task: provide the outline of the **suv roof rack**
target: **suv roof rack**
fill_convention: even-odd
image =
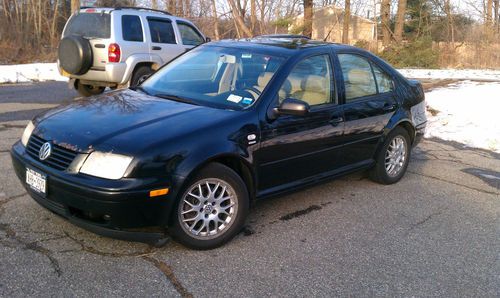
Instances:
[[[149,8],[141,7],[124,6],[120,6],[118,7],[112,8],[110,9],[117,10],[127,9],[136,10],[140,10],[151,11],[161,13],[168,15],[172,15],[171,13],[167,11]],[[96,9],[100,8],[104,8],[106,7],[87,6],[81,6],[80,9],[89,9],[93,8]]]
[[[115,8],[117,10],[125,9],[142,10],[151,11],[161,13],[168,15],[173,15],[170,12],[162,10],[154,9],[150,8],[138,7],[124,6],[120,6]]]

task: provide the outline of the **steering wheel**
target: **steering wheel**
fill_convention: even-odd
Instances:
[[[261,91],[254,87],[244,87],[243,90],[247,90],[251,91],[257,95],[257,97],[261,95],[262,93]],[[256,99],[255,97],[254,99]]]

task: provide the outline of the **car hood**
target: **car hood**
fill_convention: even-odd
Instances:
[[[68,149],[80,152],[89,152],[94,149],[106,151],[113,151],[132,154],[156,142],[181,136],[215,123],[236,116],[237,112],[177,102],[146,95],[146,94],[130,90],[121,90],[86,99],[81,100],[56,108],[38,116],[34,120],[36,127],[33,133],[43,138]]]

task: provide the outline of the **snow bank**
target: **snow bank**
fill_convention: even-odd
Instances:
[[[428,113],[428,121],[426,138],[435,137],[446,140],[460,142],[470,147],[481,148],[500,153],[500,83],[486,83],[467,81],[463,81],[441,88],[435,89],[426,94],[427,105],[433,109],[439,111],[434,117]]]
[[[16,83],[36,81],[67,81],[67,78],[59,74],[56,63],[36,63],[32,64],[8,65],[0,65],[0,83]]]
[[[490,80],[495,81],[500,81],[500,70],[468,69],[463,69],[459,70],[455,69],[397,69],[401,74],[408,78],[423,79],[446,79],[469,80],[481,80],[486,81]]]

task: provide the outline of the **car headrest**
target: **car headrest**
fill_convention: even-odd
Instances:
[[[259,75],[257,83],[258,83],[258,86],[263,87],[264,87],[268,84],[271,79],[273,75],[273,73],[271,72],[264,72]]]
[[[347,79],[348,83],[355,85],[364,85],[368,82],[370,82],[374,79],[369,77],[372,75],[370,71],[362,69],[351,69],[347,74]]]
[[[327,79],[324,77],[316,75],[307,75],[302,82],[302,90],[315,91],[313,92],[323,93],[326,91],[327,83]]]

